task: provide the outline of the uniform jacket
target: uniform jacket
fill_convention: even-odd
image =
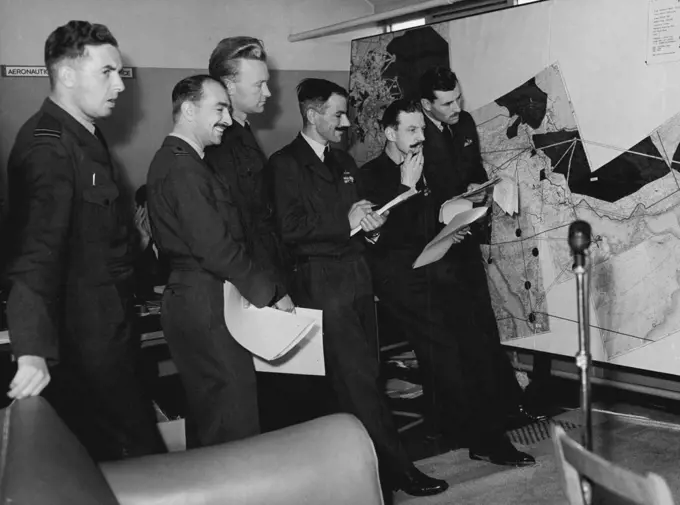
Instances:
[[[238,207],[247,250],[267,271],[271,280],[277,284],[277,292],[285,294],[285,271],[287,260],[284,249],[277,234],[274,213],[273,191],[271,174],[265,170],[267,159],[251,130],[235,121],[224,133],[221,145],[206,147],[205,160],[214,172],[219,181],[226,186]]]
[[[386,223],[381,227],[380,238],[369,250],[374,258],[383,258],[396,253],[406,256],[405,260],[409,267],[425,246],[438,233],[438,214],[439,210],[429,189],[424,186],[422,176],[416,187],[421,192],[391,209]],[[364,164],[358,172],[357,180],[360,198],[369,200],[377,206],[382,206],[410,188],[401,183],[401,168],[384,151],[380,156]]]
[[[100,287],[124,283],[132,274],[131,228],[121,205],[119,177],[113,165],[105,142],[98,130],[93,134],[68,113],[47,98],[40,110],[21,127],[10,155],[8,171],[9,193],[9,213],[6,246],[7,254],[6,273],[11,287],[7,307],[11,341],[14,355],[36,355],[51,359],[58,358],[59,335],[66,319],[70,327],[79,327],[74,321],[86,316],[77,312],[79,303]]]
[[[468,112],[461,111],[458,123],[448,127],[453,135],[449,136],[443,132],[426,116],[425,140],[423,148],[424,158],[423,174],[431,191],[438,209],[447,200],[466,191],[469,184],[486,182],[488,177],[482,163],[478,134],[474,120]],[[470,258],[479,256],[478,243],[488,243],[490,236],[490,215],[486,219],[472,225],[473,237],[466,238],[460,246],[452,247],[450,254],[451,257]]]
[[[331,150],[333,154],[326,163],[322,162],[303,136],[299,135],[292,142],[273,155],[269,161],[269,169],[274,175],[276,212],[279,229],[284,244],[289,247],[294,257],[325,256],[339,257],[359,255],[363,250],[361,233],[351,238],[348,214],[351,206],[359,200],[355,182],[357,167],[351,156],[339,150]]]
[[[200,271],[209,273],[216,279],[233,283],[244,297],[259,308],[275,301],[276,288],[261,267],[246,251],[244,234],[236,202],[226,187],[218,182],[209,167],[192,147],[178,137],[168,136],[155,156],[149,170],[147,183],[148,193],[148,205],[153,237],[160,251],[165,254],[173,270]]]

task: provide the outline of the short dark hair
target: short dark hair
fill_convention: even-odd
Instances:
[[[65,59],[76,59],[83,56],[87,46],[111,45],[117,48],[119,44],[107,27],[101,24],[93,24],[89,22],[72,20],[54,30],[47,38],[44,49],[44,59],[51,85],[54,86],[54,68],[56,64]]]
[[[420,92],[421,98],[434,101],[436,97],[434,93],[436,91],[451,91],[456,87],[458,80],[455,74],[449,67],[437,66],[431,68],[424,72],[420,79]]]
[[[333,94],[348,98],[348,91],[336,83],[324,79],[312,78],[306,78],[297,85],[297,96],[299,104],[299,108],[303,119],[303,123],[307,125],[307,119],[306,114],[309,109],[313,109],[318,112],[322,112],[324,106]]]
[[[399,117],[401,113],[408,113],[423,112],[419,101],[402,98],[394,101],[385,109],[380,123],[383,129],[390,127],[397,129],[399,124]]]
[[[223,39],[217,45],[210,56],[209,65],[209,71],[210,75],[217,79],[232,79],[238,75],[239,69],[239,65],[238,60],[245,59],[267,62],[267,56],[263,42],[259,39],[247,36],[236,36]]]
[[[224,86],[220,80],[206,74],[200,74],[187,77],[178,82],[174,87],[172,91],[172,109],[173,119],[176,120],[180,113],[182,104],[188,101],[195,104],[203,98],[204,92],[204,82],[215,82],[222,86]]]

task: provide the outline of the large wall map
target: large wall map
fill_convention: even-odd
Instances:
[[[566,240],[568,226],[575,218],[590,222],[594,232],[594,243],[591,249],[591,337],[598,348],[597,359],[634,365],[626,356],[679,331],[680,322],[678,265],[680,261],[680,187],[674,158],[680,139],[680,116],[675,117],[595,171],[589,165],[583,145],[590,141],[581,137],[558,65],[554,64],[514,90],[472,113],[477,123],[485,166],[489,174],[507,174],[518,183],[520,212],[511,218],[494,205],[492,244],[484,249],[493,301],[503,340],[507,342],[550,331],[551,322],[555,319],[574,321],[573,292],[551,294],[572,279],[572,262]],[[538,337],[535,347],[542,348]]]
[[[590,320],[593,358],[597,360],[677,374],[680,370],[665,354],[675,353],[674,339],[667,340],[680,331],[680,280],[677,267],[680,263],[680,147],[680,115],[674,117],[634,145],[623,148],[598,144],[582,137],[558,64],[554,64],[491,103],[471,112],[478,126],[483,159],[488,173],[510,176],[519,186],[519,213],[509,217],[495,203],[492,207],[492,244],[483,248],[491,292],[502,340],[507,344],[572,355],[576,345],[576,310],[572,261],[567,243],[567,227],[577,218],[591,223],[594,234],[590,257]],[[350,110],[355,129],[353,152],[360,164],[379,154],[384,143],[377,123],[386,105],[394,98],[408,94],[412,88],[389,71],[399,57],[387,49],[397,38],[393,33],[353,42]],[[618,156],[596,170],[591,169],[584,144],[617,150]],[[432,56],[432,45],[424,51]]]

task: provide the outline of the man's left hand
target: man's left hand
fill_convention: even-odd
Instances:
[[[362,219],[360,223],[362,228],[364,232],[368,233],[378,229],[386,222],[386,216],[382,216],[374,212],[370,212],[365,215]]]

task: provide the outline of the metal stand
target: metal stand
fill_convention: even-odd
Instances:
[[[583,420],[583,445],[587,450],[592,451],[592,418],[591,399],[590,368],[591,362],[590,345],[589,322],[588,290],[587,273],[585,265],[575,264],[573,270],[576,280],[579,347],[579,351],[576,357],[576,364],[580,371],[580,401]]]
[[[591,357],[590,350],[588,290],[586,262],[587,264],[587,252],[591,242],[591,227],[587,222],[578,220],[572,223],[569,228],[568,240],[574,259],[573,272],[576,278],[577,294],[577,304],[579,347],[579,351],[576,357],[576,365],[580,369],[581,401],[581,408],[584,422],[583,439],[583,445],[588,451],[592,451],[592,430],[590,374]]]

